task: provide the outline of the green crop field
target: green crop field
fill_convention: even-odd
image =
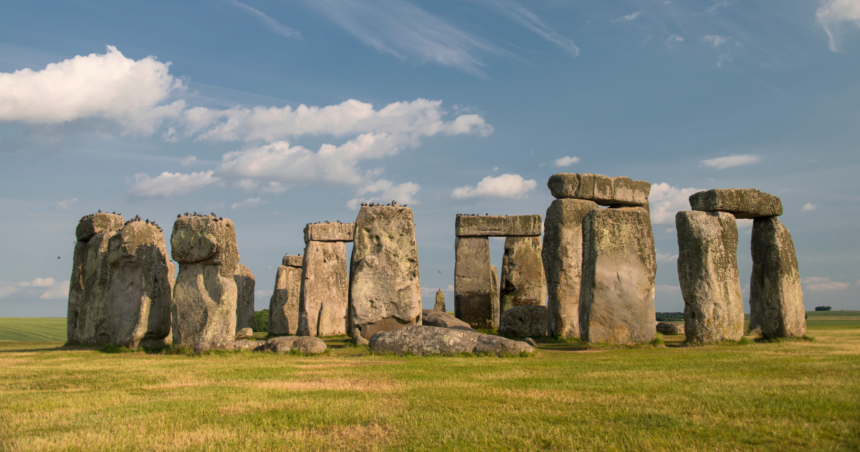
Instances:
[[[0,341],[66,341],[66,318],[0,318]]]
[[[247,352],[216,352],[202,355],[158,353],[107,353],[91,349],[62,347],[62,342],[0,342],[0,450],[636,450],[858,450],[860,446],[860,320],[817,320],[810,314],[809,340],[762,341],[685,347],[682,336],[666,336],[664,346],[612,347],[597,348],[546,341],[535,357],[403,357],[370,354],[366,347],[349,347],[343,338],[326,338],[330,352],[319,357]]]

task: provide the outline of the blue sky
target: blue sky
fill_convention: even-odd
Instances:
[[[241,259],[257,277],[256,309],[267,307],[282,254],[303,252],[302,226],[311,221],[354,221],[360,201],[398,201],[414,208],[425,307],[432,307],[435,289],[444,288],[452,309],[455,213],[544,214],[552,200],[545,181],[556,172],[589,172],[649,181],[658,261],[656,310],[682,311],[676,268],[675,211],[688,209],[687,196],[700,189],[754,187],[781,197],[786,211],[781,219],[794,235],[807,308],[825,304],[840,309],[860,309],[860,202],[860,0],[712,1],[469,1],[447,2],[386,0],[367,2],[338,0],[246,1],[58,2],[16,2],[3,5],[0,24],[0,316],[64,316],[76,224],[81,216],[99,209],[156,220],[169,233],[177,212],[214,212],[235,222]],[[739,264],[742,286],[750,281],[749,222],[740,222]],[[491,240],[492,263],[501,266],[503,240]]]

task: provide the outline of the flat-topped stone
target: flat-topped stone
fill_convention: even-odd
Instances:
[[[354,229],[355,223],[346,223],[332,222],[330,223],[322,223],[308,224],[304,229],[304,240],[306,243],[310,241],[343,242],[352,242],[354,239]]]
[[[288,254],[283,257],[282,262],[282,266],[302,268],[303,264],[303,255],[290,255]]]
[[[369,348],[375,352],[386,352],[401,355],[409,353],[419,356],[428,355],[468,353],[475,354],[515,355],[522,353],[534,353],[534,347],[526,343],[488,334],[450,328],[442,328],[430,326],[409,326],[393,331],[379,332],[370,339]]]
[[[429,326],[458,329],[470,331],[476,331],[471,328],[469,324],[462,321],[450,314],[436,310],[423,309],[422,312],[422,325]]]
[[[479,216],[457,215],[455,225],[455,235],[459,237],[480,237],[499,236],[503,237],[518,236],[540,236],[542,233],[542,219],[540,215],[525,215],[511,216],[489,215]]]
[[[762,192],[757,189],[713,189],[696,193],[690,196],[689,200],[692,210],[699,211],[719,211],[732,213],[737,219],[752,219],[762,217],[782,216],[783,210],[780,198],[770,194]]]
[[[572,198],[590,200],[604,206],[647,206],[650,192],[651,184],[645,181],[635,181],[627,177],[610,177],[602,175],[586,173],[559,173],[550,177],[547,184],[553,196],[558,199]]]
[[[225,218],[221,219],[214,216],[192,215],[185,215],[180,217],[175,221],[171,238],[171,254],[173,259],[182,264],[203,263],[221,266],[221,276],[231,277],[235,274],[240,258],[238,251],[234,226],[231,220]]]
[[[117,231],[123,227],[125,221],[123,217],[119,215],[107,213],[95,213],[87,216],[81,219],[76,228],[76,238],[80,241],[87,241],[95,235],[99,233],[112,233]]]

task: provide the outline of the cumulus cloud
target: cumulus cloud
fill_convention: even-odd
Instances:
[[[61,282],[54,285],[48,290],[41,294],[40,299],[44,300],[59,299],[68,299],[69,286],[70,280],[65,281]]]
[[[627,21],[632,21],[636,19],[641,14],[640,10],[635,12],[612,20],[609,22],[615,23]]]
[[[79,201],[76,197],[71,199],[66,199],[62,201],[57,203],[56,206],[59,209],[67,209],[72,205]]]
[[[214,171],[210,171],[203,172],[196,172],[188,174],[164,172],[157,176],[152,178],[145,174],[136,174],[132,185],[129,192],[133,196],[143,198],[154,198],[185,194],[197,189],[217,183],[220,179],[214,176]]]
[[[0,299],[18,292],[22,289],[47,289],[40,297],[40,299],[59,299],[68,297],[68,291],[69,281],[57,283],[52,277],[45,278],[37,278],[31,281],[25,281],[14,283],[10,283],[0,284]]]
[[[750,164],[758,162],[760,159],[760,155],[744,154],[736,154],[733,155],[704,160],[701,162],[702,166],[710,167],[718,169],[723,169],[731,167]]]
[[[190,165],[196,162],[197,159],[196,156],[188,156],[180,161],[181,165],[186,166]]]
[[[37,278],[32,281],[28,282],[21,282],[17,283],[17,286],[23,288],[33,287],[37,287],[41,288],[54,286],[55,280],[49,277],[47,278]]]
[[[651,210],[652,223],[657,224],[670,224],[674,225],[676,212],[690,209],[689,200],[689,196],[702,190],[695,188],[679,188],[671,186],[665,183],[652,184],[649,199]]]
[[[169,104],[164,103],[172,93],[183,88],[183,83],[168,73],[169,63],[162,63],[150,56],[137,61],[125,57],[114,46],[108,46],[106,55],[94,54],[76,57],[48,65],[42,70],[21,69],[12,73],[0,73],[0,121],[18,121],[28,124],[56,124],[86,118],[100,118],[114,121],[125,127],[127,131],[138,134],[149,135],[167,118],[176,118],[184,108],[184,102],[180,100]]]
[[[823,291],[844,290],[852,285],[849,283],[832,281],[827,277],[806,277],[801,280],[803,285],[807,290],[816,291]]]
[[[262,199],[258,197],[256,198],[250,198],[240,202],[231,205],[231,209],[247,208],[251,208],[267,204],[269,202]]]
[[[259,182],[252,179],[243,179],[234,182],[234,187],[241,188],[245,190],[254,190],[258,188],[260,184]]]
[[[462,199],[478,197],[523,198],[527,192],[534,190],[537,184],[535,180],[526,180],[517,174],[503,174],[496,177],[488,176],[483,179],[474,187],[468,185],[463,187],[457,188],[452,192],[452,197],[456,199]]]
[[[813,211],[817,209],[817,206],[811,203],[807,203],[803,205],[802,210],[803,211]]]
[[[820,25],[824,28],[829,40],[829,49],[834,52],[839,52],[836,34],[840,29],[840,24],[846,22],[853,23],[860,28],[860,0],[828,0],[816,11],[816,17]]]
[[[261,191],[264,193],[280,194],[288,190],[288,187],[285,186],[278,182],[272,181],[264,185]]]
[[[414,198],[415,194],[420,190],[420,185],[410,182],[395,185],[390,181],[384,179],[380,179],[364,186],[357,190],[358,197],[350,200],[346,204],[348,208],[354,210],[359,209],[361,202],[388,203],[393,200],[401,204],[419,204],[418,200]],[[372,196],[366,196],[371,193],[375,194]]]
[[[580,161],[581,160],[577,157],[565,156],[554,161],[555,166],[560,167],[564,167],[569,166],[576,163]]]

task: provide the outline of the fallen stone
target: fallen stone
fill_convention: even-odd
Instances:
[[[239,264],[237,267],[237,273],[233,276],[237,287],[237,297],[236,326],[237,332],[244,328],[252,328],[254,323],[255,279],[253,274],[245,265]]]
[[[356,335],[351,338],[353,339],[351,339],[354,345],[359,346],[364,345],[368,345],[369,341],[365,338],[359,334]]]
[[[655,318],[654,295],[656,264],[654,242],[649,211],[643,208],[593,210],[583,219],[583,258],[580,306],[580,326],[582,339],[588,342],[615,344],[632,344],[649,342],[657,336],[653,323]]]
[[[525,338],[524,341],[525,342],[533,347],[537,348],[538,346],[538,344],[531,338]]]
[[[547,319],[548,311],[545,306],[518,306],[504,311],[501,315],[499,334],[511,337],[542,337],[547,336]]]
[[[753,223],[751,252],[753,264],[750,288],[750,301],[751,315],[750,330],[760,328],[762,336],[767,338],[788,337],[803,337],[806,333],[805,310],[796,253],[790,233],[775,216],[768,218],[756,218]]]
[[[435,297],[435,301],[434,310],[441,312],[447,312],[446,309],[444,295],[443,291],[440,289],[438,289]]]
[[[197,343],[194,347],[194,352],[199,354],[200,353],[211,351],[240,351],[244,350],[253,351],[262,350],[262,346],[266,345],[262,342],[250,340],[216,340],[218,341],[204,342]]]
[[[370,350],[377,352],[384,352],[402,355],[409,353],[420,356],[426,355],[466,353],[478,354],[515,355],[522,353],[534,353],[534,347],[524,342],[516,341],[497,336],[462,330],[427,326],[411,326],[392,331],[376,333],[370,340]]]
[[[610,177],[596,174],[580,173],[560,173],[549,177],[548,186],[552,195],[558,199],[574,198],[594,201],[598,204],[608,206],[647,206],[650,192],[651,184],[645,181],[634,181],[627,177]]]
[[[580,338],[579,315],[579,307],[582,270],[582,221],[590,211],[600,209],[594,201],[571,199],[556,199],[549,207],[546,214],[545,229],[543,241],[542,258],[547,283],[548,335],[553,337]]]
[[[658,333],[666,335],[681,335],[685,334],[685,326],[684,324],[665,322],[657,322],[655,330]]]
[[[676,215],[676,226],[679,251],[677,265],[681,291],[685,304],[685,332],[688,342],[709,342],[725,340],[738,341],[743,337],[744,325],[743,303],[738,273],[737,256],[738,232],[735,218],[731,213],[719,212],[680,211]]]
[[[294,335],[298,332],[299,318],[299,313],[302,273],[302,256],[285,255],[283,259],[284,265],[278,267],[273,294],[270,298],[268,336]]]
[[[355,239],[352,256],[349,308],[349,331],[351,335],[360,334],[367,339],[379,332],[420,324],[421,316],[420,273],[412,209],[400,206],[363,206],[358,215],[355,228]]]
[[[304,354],[319,354],[324,353],[327,349],[325,342],[317,337],[305,336],[285,336],[268,339],[266,342],[259,350],[263,350],[281,353],[289,353],[294,350]]]
[[[290,267],[303,268],[303,255],[290,255],[288,254],[283,257],[282,261],[282,265]]]
[[[237,333],[235,337],[236,340],[248,339],[253,338],[253,332],[252,328],[241,328]]]
[[[455,237],[455,254],[454,305],[456,318],[468,323],[472,328],[493,328],[498,324],[494,322],[494,303],[498,305],[497,292],[493,288],[493,272],[490,263],[489,242],[487,237]]]
[[[505,311],[514,307],[543,305],[546,292],[546,282],[541,253],[541,237],[507,237],[505,241],[500,291],[500,315],[503,316]]]
[[[762,217],[780,216],[784,212],[780,198],[760,191],[756,189],[714,189],[696,193],[690,196],[689,201],[693,211],[720,211],[732,213],[737,219],[752,219]]]
[[[506,237],[515,236],[540,236],[542,232],[542,223],[540,215],[503,216],[493,215],[476,216],[462,215],[457,215],[455,223],[455,235],[458,237],[477,237],[500,236]]]
[[[324,223],[308,224],[304,229],[304,239],[305,243],[312,241],[337,242],[352,242],[354,238],[354,223]]]
[[[301,336],[334,335],[346,334],[346,321],[349,293],[349,282],[345,244],[341,242],[324,242],[312,241],[307,243],[305,249],[299,309],[299,326],[297,334]],[[328,303],[327,319],[319,319],[322,303]],[[327,330],[322,332],[317,331],[320,324],[326,325]]]
[[[432,326],[436,327],[460,329],[470,331],[475,331],[468,324],[448,313],[435,310],[424,309],[422,316],[422,325],[427,326]]]

